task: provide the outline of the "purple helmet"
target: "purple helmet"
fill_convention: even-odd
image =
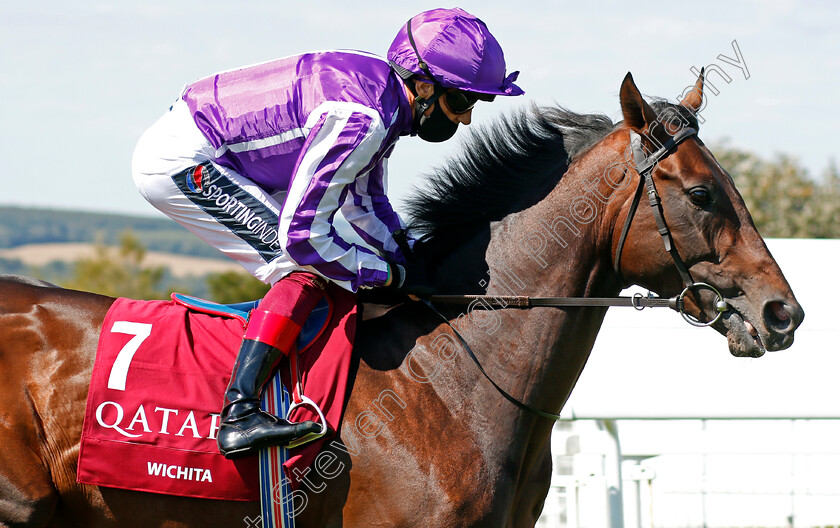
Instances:
[[[512,82],[518,77],[518,70],[506,76],[506,68],[503,51],[498,43],[481,20],[459,8],[430,10],[415,16],[399,31],[386,56],[396,71],[404,78],[414,74],[430,76],[435,83],[444,87],[491,95],[519,96],[525,92]]]

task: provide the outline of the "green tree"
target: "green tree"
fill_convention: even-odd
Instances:
[[[818,221],[811,226],[813,236],[817,238],[840,238],[840,170],[833,160],[825,170],[819,186],[819,193],[814,216]]]
[[[210,299],[216,302],[223,303],[234,303],[260,299],[267,293],[269,286],[265,284],[246,273],[229,271],[230,272],[217,273],[208,275],[207,282]]]
[[[143,265],[146,249],[131,231],[127,230],[120,235],[120,246],[116,248],[105,245],[101,236],[97,236],[94,257],[79,260],[75,264],[71,278],[61,285],[69,288],[93,292],[111,296],[120,296],[138,299],[158,299],[167,298],[173,289],[162,286],[165,271],[165,267],[148,267]]]
[[[795,158],[778,153],[770,162],[755,154],[731,147],[725,142],[712,147],[715,156],[721,164],[731,175],[747,206],[760,233],[766,237],[803,238],[840,238],[840,174],[835,164],[831,162],[822,179],[814,180]]]

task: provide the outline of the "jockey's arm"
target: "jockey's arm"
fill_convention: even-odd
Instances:
[[[307,269],[325,277],[352,291],[385,285],[389,277],[387,260],[372,249],[348,242],[339,235],[333,224],[334,217],[358,176],[370,171],[371,166],[381,153],[387,132],[376,114],[337,105],[317,115],[312,115],[307,125],[310,131],[298,161],[293,179],[280,216],[279,231],[287,256],[302,268]]]
[[[405,257],[394,237],[396,230],[406,230],[405,223],[394,210],[387,196],[387,155],[368,172],[356,178],[353,184],[348,187],[347,194],[341,208],[342,214],[361,238],[371,246],[383,253],[389,262],[405,264]],[[413,247],[414,239],[409,236],[407,240],[409,247]]]

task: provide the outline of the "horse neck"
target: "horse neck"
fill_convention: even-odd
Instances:
[[[469,244],[452,256],[452,264],[458,263],[458,269],[481,269],[484,277],[468,276],[463,287],[472,291],[478,282],[489,295],[504,296],[509,295],[576,297],[616,296],[621,288],[612,268],[610,251],[614,221],[611,193],[601,185],[592,185],[603,173],[603,167],[581,161],[570,168],[557,185],[542,201],[527,209],[511,215],[490,227],[488,243]],[[475,310],[467,313],[466,338],[497,382],[516,397],[541,410],[558,412],[568,397],[588,357],[606,311],[600,308]],[[488,394],[487,398],[496,398],[486,383],[478,383]],[[475,254],[476,247],[487,247],[483,254]],[[510,413],[519,412],[509,405]],[[500,416],[500,423],[509,418]]]

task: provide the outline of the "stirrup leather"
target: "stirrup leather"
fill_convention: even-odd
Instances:
[[[294,385],[290,395],[293,402],[288,407],[285,417],[285,420],[291,423],[298,423],[291,421],[290,417],[293,410],[299,407],[306,406],[315,411],[319,419],[320,431],[307,434],[304,436],[285,445],[289,449],[303,445],[318,439],[326,435],[328,431],[327,423],[323,413],[319,406],[312,400],[303,394],[302,390],[298,365],[298,351],[295,349],[289,354],[291,378]]]

